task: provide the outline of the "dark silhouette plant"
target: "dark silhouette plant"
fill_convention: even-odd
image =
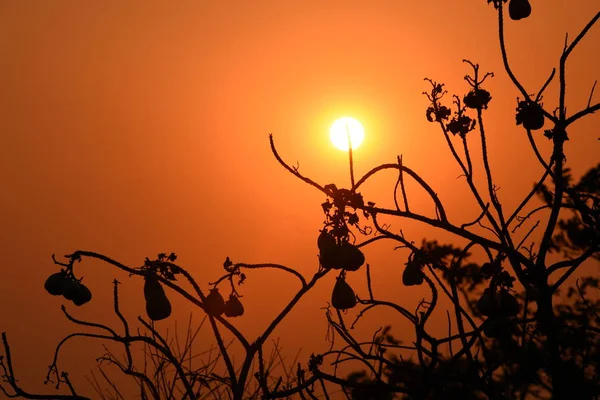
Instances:
[[[6,334],[2,335],[4,350],[0,363],[4,380],[0,387],[8,397],[60,399],[83,399],[67,373],[58,368],[58,356],[64,344],[76,336],[121,344],[125,362],[109,351],[97,361],[116,367],[137,382],[143,399],[258,398],[329,398],[333,390],[350,399],[513,399],[518,398],[591,399],[600,398],[599,344],[600,302],[596,297],[600,280],[581,271],[583,265],[595,266],[600,257],[600,163],[574,184],[567,165],[564,146],[572,123],[600,109],[600,103],[592,104],[593,88],[586,107],[568,115],[565,104],[567,59],[600,17],[599,11],[572,41],[566,44],[558,64],[558,108],[552,112],[544,108],[542,95],[557,73],[555,68],[537,94],[531,95],[511,70],[504,39],[504,15],[507,5],[510,18],[517,21],[531,15],[531,4],[526,0],[488,0],[497,12],[500,50],[505,71],[520,94],[514,115],[516,126],[525,131],[533,152],[545,172],[514,210],[502,205],[490,165],[483,114],[494,105],[491,93],[484,86],[491,73],[481,73],[478,64],[464,60],[471,72],[464,78],[471,88],[466,94],[448,100],[445,85],[427,77],[425,117],[439,129],[462,174],[464,185],[479,207],[471,221],[453,221],[433,188],[398,157],[396,163],[380,164],[355,181],[351,148],[349,152],[351,186],[321,185],[284,161],[277,149],[272,134],[269,138],[274,157],[290,173],[324,194],[324,224],[314,230],[320,265],[309,278],[292,268],[274,263],[248,264],[225,259],[224,274],[204,289],[177,261],[176,255],[163,253],[137,267],[129,267],[100,253],[78,250],[55,262],[61,269],[49,277],[45,288],[51,295],[62,295],[80,306],[91,299],[79,277],[78,263],[92,258],[144,280],[147,319],[137,318],[145,333],[134,331],[119,309],[119,283],[114,281],[114,311],[122,325],[119,329],[76,318],[63,307],[64,314],[72,323],[95,329],[97,333],[76,332],[63,339],[57,347],[46,381],[67,387],[68,394],[33,394],[22,389],[16,377]],[[334,338],[330,350],[287,366],[276,343],[270,357],[265,357],[274,331],[306,293],[332,273],[338,276],[327,279],[333,290],[325,315]],[[273,269],[292,275],[300,284],[294,296],[259,335],[250,339],[231,322],[245,312],[237,286],[260,269]],[[405,286],[422,286],[428,295],[413,312],[401,304],[380,298],[373,289],[370,266],[361,249],[383,239],[409,252],[400,279]],[[172,296],[182,296],[205,314],[216,343],[204,356],[209,360],[200,366],[193,364],[189,344],[198,332],[190,327],[183,350],[161,335],[152,322],[170,317]],[[387,308],[412,327],[410,345],[390,326],[374,331],[368,341],[356,337],[352,328],[368,314]],[[423,240],[420,245],[383,221],[387,218],[408,219],[447,231],[465,246]],[[384,170],[395,170],[399,177],[392,191],[395,208],[377,207],[361,190],[366,181]],[[435,211],[431,216],[410,209],[405,180],[413,180],[427,193]],[[448,334],[432,334],[432,315],[443,297],[451,305],[447,312]],[[480,146],[484,180],[483,188],[476,184],[471,146]],[[350,274],[364,274],[368,293],[356,292],[345,279]],[[545,127],[542,140],[552,141],[552,153],[545,157],[536,145],[540,135],[531,132]],[[141,345],[146,363],[136,364],[133,346]],[[98,381],[93,381],[99,397],[108,398]],[[232,342],[242,348],[234,363]],[[475,249],[485,255],[485,260],[474,260]],[[564,284],[578,271],[581,277]],[[115,384],[102,372],[108,385]],[[223,332],[234,339],[227,343]],[[543,205],[535,205],[536,194]]]

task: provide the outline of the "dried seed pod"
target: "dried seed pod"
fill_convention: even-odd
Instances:
[[[237,317],[243,315],[244,311],[244,307],[237,296],[233,294],[231,294],[228,301],[225,304],[224,314],[228,317]]]
[[[47,292],[54,296],[63,295],[66,281],[66,277],[65,273],[61,271],[62,272],[55,273],[49,276],[45,282],[44,287]]]
[[[406,265],[405,269],[402,276],[402,281],[404,285],[409,286],[420,285],[423,283],[424,277],[421,268],[420,264],[414,261],[409,261]]]
[[[483,324],[483,333],[489,338],[495,338],[506,337],[511,334],[512,330],[510,323],[506,318],[499,316],[494,316],[486,319]]]
[[[79,291],[75,298],[72,300],[73,302],[76,306],[80,306],[92,300],[92,294],[90,290],[84,285],[80,283],[79,284]]]
[[[518,20],[526,18],[530,15],[532,10],[530,4],[528,0],[510,0],[508,8],[510,18],[514,20]]]
[[[332,293],[332,305],[337,309],[342,310],[351,308],[355,307],[357,303],[355,294],[353,290],[344,278],[338,277]]]
[[[80,296],[80,294],[81,290],[80,285],[77,281],[72,278],[65,278],[63,285],[63,297],[68,300],[72,301]]]
[[[506,290],[501,290],[498,294],[497,299],[498,309],[500,314],[506,317],[513,317],[517,315],[520,311],[520,307],[518,302],[516,298]]]
[[[361,250],[352,244],[348,242],[343,242],[339,247],[340,264],[342,268],[348,271],[356,271],[363,265],[365,261],[365,257]]]
[[[328,269],[341,269],[342,267],[340,247],[341,246],[335,245],[329,246],[321,250],[319,260],[320,258],[320,263],[323,268]]]
[[[210,290],[209,294],[206,298],[204,304],[205,310],[209,315],[214,316],[219,316],[223,314],[225,310],[225,302],[223,298],[219,292],[217,288],[215,288]]]
[[[162,320],[170,316],[172,310],[171,305],[159,281],[153,276],[148,276],[145,278],[144,291],[144,295],[146,302],[146,311],[149,318],[154,321]]]
[[[486,262],[481,265],[480,273],[486,278],[490,278],[495,272],[493,267],[491,263],[490,262]]]
[[[336,243],[335,239],[327,230],[323,229],[320,234],[317,241],[318,247],[320,251],[323,251],[327,249],[336,245]]]
[[[482,315],[489,316],[495,315],[497,310],[496,304],[496,300],[493,292],[491,288],[486,288],[477,303],[477,308]]]

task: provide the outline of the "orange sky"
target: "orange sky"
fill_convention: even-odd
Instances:
[[[494,10],[482,0],[438,1],[319,1],[149,2],[1,2],[0,9],[0,177],[4,189],[0,198],[0,248],[5,259],[0,282],[0,331],[7,331],[22,381],[32,387],[42,381],[56,342],[73,328],[60,313],[61,300],[43,292],[43,281],[55,270],[50,257],[82,249],[98,251],[135,267],[159,252],[174,252],[204,287],[220,276],[225,255],[237,262],[272,262],[292,266],[307,276],[317,270],[316,239],[323,218],[320,206],[323,196],[282,169],[269,152],[268,133],[273,133],[280,152],[289,163],[299,162],[301,172],[322,184],[348,185],[347,156],[328,143],[328,128],[338,116],[349,115],[361,120],[366,130],[365,144],[354,154],[357,176],[379,163],[394,162],[397,155],[428,181],[446,205],[451,220],[473,220],[464,184],[437,127],[425,120],[427,77],[446,83],[450,93],[465,94],[468,85],[461,79],[470,70],[460,61],[466,57],[497,75],[485,86],[494,97],[486,114],[492,166],[507,208],[513,208],[541,174],[522,130],[514,124],[515,91],[500,65]],[[532,17],[507,24],[507,44],[515,72],[531,94],[539,89],[559,59],[566,31],[572,39],[599,8],[597,0],[532,0]],[[112,278],[123,280],[123,305],[129,318],[144,314],[141,283],[98,263],[86,262],[77,269],[94,294],[93,302],[72,312],[85,319],[117,323],[109,310]],[[250,274],[242,289],[247,313],[235,323],[252,338],[277,313],[296,286],[293,278],[271,272]],[[303,301],[275,335],[286,337],[282,345],[292,353],[301,346],[308,352],[324,350],[325,324],[322,308],[330,298],[332,276]],[[568,69],[568,111],[584,108],[594,80],[600,79],[600,29],[597,25],[573,56]],[[365,250],[380,297],[403,301],[412,310],[424,293],[401,287],[399,268],[407,254],[392,254],[391,245],[377,244]],[[598,162],[598,114],[574,125],[566,147],[568,164],[577,176]],[[365,199],[389,206],[395,176],[384,174],[362,188]],[[410,222],[394,222],[413,241],[425,236],[447,241],[449,236]],[[92,359],[99,349],[82,342],[69,348]],[[551,110],[556,104],[556,84],[547,89],[545,105]],[[187,315],[191,309],[172,295],[177,317]],[[417,192],[412,199],[425,214],[433,210]],[[364,291],[363,275],[351,277],[359,295]],[[302,340],[287,334],[302,332]],[[539,141],[547,151],[546,138]]]

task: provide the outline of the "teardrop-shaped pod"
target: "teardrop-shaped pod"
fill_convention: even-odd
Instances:
[[[520,307],[518,302],[516,298],[506,290],[501,290],[497,297],[499,311],[501,315],[508,317],[513,317],[517,315],[520,311]]]
[[[342,267],[341,255],[340,246],[335,244],[332,246],[328,246],[322,250],[321,249],[319,259],[322,267],[326,269],[341,269]]]
[[[162,320],[168,318],[171,314],[172,310],[171,305],[169,301],[166,297],[160,298],[156,297],[146,302],[146,311],[148,316],[151,320],[156,321]]]
[[[65,278],[65,280],[63,284],[63,293],[62,293],[64,298],[72,301],[79,296],[80,296],[81,291],[80,284],[72,278]]]
[[[361,250],[352,244],[348,242],[344,242],[339,246],[340,262],[342,268],[348,271],[356,271],[363,265],[365,261],[365,257]]]
[[[65,285],[66,277],[63,271],[56,273],[49,276],[45,282],[44,287],[47,292],[54,296],[63,295]]]
[[[320,234],[317,241],[318,247],[320,251],[326,250],[328,248],[335,246],[336,244],[335,238],[329,233],[328,233],[326,229],[323,229]]]
[[[526,18],[530,15],[532,10],[530,4],[528,0],[510,0],[508,8],[509,10],[509,14],[510,18],[514,20],[518,20]]]
[[[217,288],[215,288],[210,290],[209,294],[206,298],[204,304],[205,311],[212,316],[219,316],[223,314],[225,310],[225,302],[223,298],[219,292]]]
[[[355,307],[357,303],[355,294],[353,290],[347,282],[342,278],[338,277],[332,293],[332,305],[337,309],[342,310],[351,308]]]
[[[491,263],[490,262],[486,262],[481,265],[480,273],[486,278],[490,278],[493,274],[495,272]]]
[[[244,311],[244,307],[237,296],[233,294],[231,294],[228,301],[225,304],[224,314],[228,317],[237,317],[243,315]]]
[[[80,283],[79,286],[80,286],[78,295],[72,300],[73,302],[76,306],[80,306],[92,300],[92,294],[90,290],[84,285]]]
[[[495,314],[497,310],[496,303],[492,289],[486,288],[477,303],[477,308],[481,314],[487,316],[491,316]]]
[[[152,275],[145,276],[144,291],[144,296],[146,301],[149,301],[157,297],[166,297],[164,290],[156,277]]]
[[[483,333],[489,338],[497,338],[509,336],[511,333],[511,327],[509,322],[504,317],[494,316],[486,319],[483,324]]]
[[[407,264],[403,273],[402,280],[404,285],[409,286],[418,285],[422,284],[424,279],[423,274],[421,267],[418,262],[410,261]]]
[[[170,316],[172,310],[171,305],[159,281],[154,276],[149,276],[145,278],[144,290],[144,294],[146,302],[146,311],[149,318],[154,321],[162,320]]]

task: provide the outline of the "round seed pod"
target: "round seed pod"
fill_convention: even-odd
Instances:
[[[244,308],[242,304],[237,296],[233,294],[231,294],[228,301],[225,302],[225,307],[224,312],[225,316],[230,317],[235,317],[242,316],[244,312]]]
[[[63,271],[56,273],[49,276],[45,282],[44,287],[47,292],[54,296],[63,295],[65,285],[66,277]]]
[[[530,4],[528,0],[510,0],[508,8],[509,12],[509,15],[512,20],[518,20],[526,18],[530,15],[532,10]]]

